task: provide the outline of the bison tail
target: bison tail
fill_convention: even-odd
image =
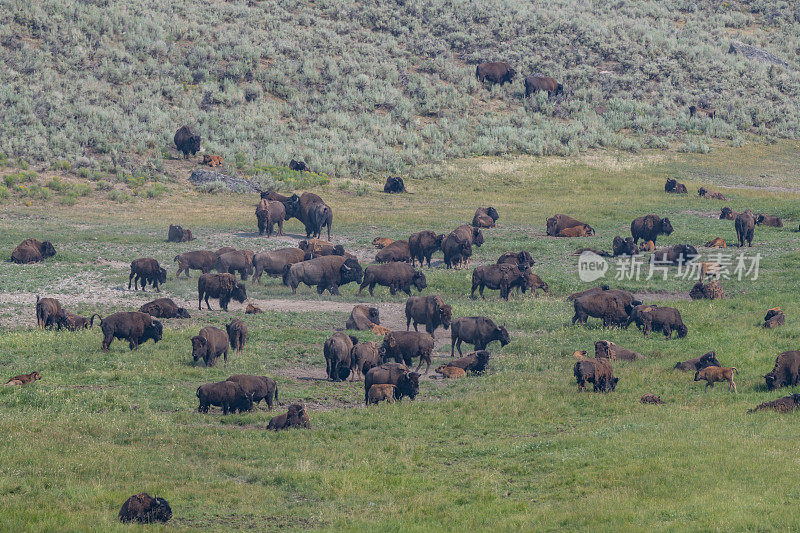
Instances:
[[[93,314],[90,319],[90,328],[94,327],[93,326],[93,323],[94,317],[98,317],[102,325],[102,322],[103,318],[98,314]]]

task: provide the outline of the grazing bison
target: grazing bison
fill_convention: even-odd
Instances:
[[[224,416],[231,412],[240,412],[251,411],[253,404],[252,395],[247,393],[239,383],[232,381],[222,381],[199,386],[196,392],[199,401],[198,412],[207,413],[211,405],[222,407]]]
[[[160,298],[144,304],[140,307],[139,311],[146,313],[153,317],[160,318],[192,318],[186,309],[178,306],[172,299],[166,298]]]
[[[365,376],[364,385],[365,389],[365,404],[368,403],[368,393],[370,388],[376,384],[390,384],[396,386],[395,395],[396,399],[400,399],[404,396],[408,396],[412,400],[416,397],[419,391],[419,380],[420,374],[410,371],[405,365],[398,363],[384,363],[369,370]]]
[[[615,236],[612,243],[612,254],[614,257],[623,256],[633,256],[638,254],[639,250],[636,244],[631,237],[623,238],[619,236]]]
[[[351,380],[362,377],[372,368],[382,363],[379,348],[376,342],[372,341],[361,342],[353,346],[350,356],[350,362]]]
[[[257,306],[252,304],[248,304],[245,311],[245,314],[261,314],[264,312]]]
[[[359,288],[358,294],[360,295],[363,289],[368,286],[369,294],[373,296],[373,290],[376,284],[389,287],[390,293],[393,296],[399,290],[401,290],[410,296],[412,287],[416,287],[419,293],[427,287],[426,276],[420,271],[416,271],[409,263],[397,262],[385,263],[387,264],[372,265],[368,266],[364,272],[363,281]]]
[[[426,332],[433,336],[437,327],[442,326],[445,330],[449,329],[452,316],[452,310],[451,306],[445,303],[440,295],[431,295],[424,297],[412,297],[408,298],[405,308],[405,314],[407,322],[407,332],[412,322],[416,332],[419,324],[424,324]]]
[[[310,420],[305,408],[302,404],[290,404],[287,413],[271,418],[268,424],[267,429],[276,431],[284,429],[295,428],[306,428],[310,427]]]
[[[386,401],[389,403],[395,403],[396,388],[394,385],[388,384],[376,384],[371,386],[367,394],[367,404],[376,404],[382,401]]]
[[[722,285],[717,280],[713,280],[708,283],[698,282],[693,286],[689,293],[690,298],[694,300],[699,299],[721,299],[725,297],[725,294]]]
[[[716,108],[708,108],[700,107],[693,105],[689,106],[689,110],[690,118],[694,118],[698,116],[704,116],[709,118],[714,119],[716,115]]]
[[[20,386],[29,384],[41,379],[40,373],[36,371],[28,374],[19,375],[11,378],[5,383],[5,386]]]
[[[283,274],[283,284],[290,287],[294,295],[299,284],[303,283],[310,287],[315,285],[320,295],[327,289],[332,294],[338,295],[340,286],[353,282],[360,283],[364,274],[361,266],[356,259],[342,256],[324,256],[285,266]]]
[[[133,261],[130,265],[129,285],[127,289],[131,289],[131,280],[134,284],[134,290],[137,290],[141,281],[141,290],[145,292],[145,288],[148,282],[155,288],[157,292],[160,292],[159,284],[165,283],[167,274],[166,270],[160,266],[157,260],[150,258],[141,258]]]
[[[635,322],[637,326],[643,333],[646,338],[651,331],[661,331],[667,339],[671,339],[672,331],[678,331],[678,338],[684,338],[688,332],[688,328],[682,321],[680,313],[676,308],[668,307],[662,307],[654,305],[637,305],[631,304],[629,307],[630,317],[628,323]]]
[[[530,253],[524,250],[516,253],[507,252],[500,256],[497,261],[497,265],[504,264],[510,264],[522,267],[529,266],[527,267],[532,267],[535,263]]]
[[[754,234],[755,220],[751,210],[747,209],[746,211],[737,215],[735,219],[735,230],[736,230],[738,246],[743,247],[746,240],[749,247],[751,247]]]
[[[763,214],[757,214],[755,220],[755,225],[762,225],[772,227],[776,227],[780,228],[783,227],[783,223],[781,217],[771,216],[767,216]]]
[[[471,298],[474,298],[474,293],[477,288],[482,298],[484,297],[483,292],[485,287],[494,290],[499,290],[502,298],[508,300],[510,290],[516,287],[521,288],[523,292],[530,288],[535,292],[535,288],[542,288],[547,292],[547,285],[537,276],[532,274],[529,267],[521,267],[508,264],[495,264],[476,267],[472,276]]]
[[[705,391],[710,385],[713,390],[714,382],[722,382],[727,381],[729,384],[729,392],[732,388],[735,393],[739,393],[738,392],[734,379],[734,374],[738,374],[738,370],[734,367],[727,367],[709,366],[696,371],[694,381],[706,380]]]
[[[704,246],[708,248],[726,248],[726,243],[723,239],[719,237],[707,242]]]
[[[491,353],[485,350],[480,350],[467,354],[467,355],[451,361],[444,366],[461,368],[467,372],[478,374],[482,373],[486,371]]]
[[[761,410],[773,410],[782,413],[790,412],[800,407],[800,394],[795,393],[788,396],[783,397],[776,400],[764,402],[752,409],[748,410],[748,413],[752,413]]]
[[[178,225],[170,225],[168,232],[168,242],[186,242],[194,240],[191,230],[185,229]]]
[[[178,151],[182,152],[185,160],[189,158],[189,154],[194,155],[200,150],[201,142],[201,136],[199,135],[193,134],[188,126],[183,126],[177,130],[174,137],[174,142]]]
[[[406,190],[404,183],[403,177],[387,177],[384,188],[384,192],[390,194],[404,193]]]
[[[651,404],[660,405],[665,404],[660,397],[652,393],[647,393],[640,398],[640,403],[645,404]]]
[[[146,493],[134,494],[124,502],[118,514],[119,520],[124,523],[135,522],[144,524],[157,522],[166,523],[172,516],[172,512],[168,503],[165,499],[158,497],[152,497]]]
[[[201,275],[198,280],[198,310],[202,310],[202,302],[205,301],[208,310],[211,310],[208,300],[210,298],[218,298],[220,307],[227,312],[229,303],[232,299],[242,303],[247,299],[246,289],[244,284],[236,281],[235,275],[229,273],[213,274],[210,273]]]
[[[485,350],[488,344],[496,340],[500,342],[502,347],[506,345],[510,342],[510,337],[505,326],[498,326],[490,319],[486,317],[460,317],[452,322],[451,327],[451,357],[454,357],[454,348],[458,349],[460,356],[463,355],[461,348],[462,341],[473,345],[476,351]]]
[[[711,366],[715,366],[719,367],[722,366],[716,357],[715,351],[710,351],[703,355],[681,362],[676,363],[674,369],[684,371],[699,370]]]
[[[585,224],[581,226],[575,226],[568,228],[563,229],[557,233],[556,237],[566,237],[570,238],[575,237],[581,237],[590,236],[594,235],[594,229]]]
[[[654,214],[649,214],[645,216],[636,218],[631,224],[631,234],[635,244],[638,244],[638,240],[641,239],[655,243],[658,235],[669,235],[673,232],[673,228],[668,218],[661,218]]]
[[[203,157],[202,164],[213,168],[214,167],[222,166],[224,161],[222,156],[218,155],[214,155],[204,154]]]
[[[299,196],[294,194],[283,201],[287,219],[292,217],[296,218],[304,224],[307,238],[312,237],[317,238],[321,236],[321,232],[323,227],[327,226],[327,237],[330,242],[333,213],[329,206],[317,195],[313,193],[306,192]]]
[[[402,240],[392,242],[377,252],[374,260],[378,263],[401,262],[412,263],[412,258],[408,241]]]
[[[213,366],[216,362],[216,358],[222,355],[224,359],[224,364],[227,364],[227,359],[229,347],[229,342],[228,335],[220,329],[212,326],[208,326],[201,329],[198,335],[191,338],[193,362],[197,362],[201,357],[207,367]]]
[[[669,193],[678,194],[687,194],[688,191],[685,185],[679,182],[675,179],[667,178],[665,185],[665,192]]]
[[[546,220],[546,235],[555,237],[564,230],[574,227],[588,227],[591,231],[593,235],[594,229],[590,226],[571,217],[562,214],[558,214],[551,217]]]
[[[774,328],[784,324],[785,322],[785,316],[780,307],[769,309],[765,316],[763,326],[765,328]]]
[[[453,268],[462,263],[468,264],[469,258],[472,252],[472,245],[479,247],[485,242],[483,235],[479,228],[475,228],[466,224],[459,227],[444,238],[442,242],[442,249],[444,253],[444,260],[448,268]]]
[[[225,273],[234,274],[238,272],[243,281],[247,280],[248,275],[253,273],[252,257],[243,250],[234,250],[234,251],[223,253],[218,258],[214,268],[220,273]]]
[[[346,329],[353,330],[369,330],[375,324],[380,324],[379,315],[379,311],[377,308],[364,305],[355,305],[349,317],[346,322]]]
[[[273,251],[257,253],[253,257],[252,263],[253,267],[253,279],[260,284],[262,274],[266,272],[267,275],[274,277],[281,277],[286,266],[302,262],[306,256],[306,252],[298,248],[282,248]]]
[[[694,246],[682,244],[678,244],[670,247],[663,248],[656,250],[650,258],[651,264],[655,264],[677,266],[683,266],[695,260],[700,255]]]
[[[297,160],[291,159],[289,164],[289,168],[294,171],[298,171],[303,172],[309,171],[309,169],[305,162]]]
[[[264,376],[239,374],[230,376],[227,381],[233,382],[239,384],[244,391],[254,403],[260,403],[261,399],[266,400],[268,410],[272,410],[274,402],[277,403],[278,399],[278,391],[276,382],[271,378]]]
[[[63,328],[69,331],[77,331],[81,329],[89,329],[93,327],[93,319],[85,317],[68,312],[67,312],[61,317],[59,317],[57,326],[59,330]]]
[[[615,343],[607,340],[602,340],[595,343],[595,358],[601,358],[614,359],[631,361],[644,359],[644,356],[636,352],[623,348]]]
[[[163,333],[163,324],[157,320],[153,320],[149,314],[141,312],[118,312],[103,318],[96,314],[91,317],[97,316],[101,320],[100,327],[104,335],[102,346],[102,351],[108,351],[110,344],[114,338],[128,340],[130,350],[138,349],[139,345],[151,339],[156,343],[161,340]]]
[[[354,346],[358,344],[358,339],[341,332],[338,332],[326,340],[323,347],[323,353],[326,363],[326,374],[329,380],[336,382],[345,380],[350,375],[351,361],[351,353]]]
[[[185,272],[187,278],[189,278],[189,269],[200,270],[204,275],[210,272],[218,260],[218,255],[214,252],[203,250],[184,252],[174,257],[174,262],[178,262],[178,269],[176,275],[176,280],[181,272]]]
[[[480,206],[476,211],[472,223],[472,227],[485,228],[491,228],[496,226],[496,222],[499,218],[499,214],[495,208],[490,206],[486,208]]]
[[[12,252],[11,261],[20,264],[25,264],[43,261],[43,260],[56,254],[55,247],[48,241],[41,242],[35,239],[26,239],[19,244]]]
[[[634,299],[633,295],[627,291],[601,288],[584,291],[583,295],[574,299],[573,304],[575,312],[572,321],[573,325],[577,322],[585,325],[589,316],[602,319],[604,328],[614,326],[627,327],[630,318],[629,311],[629,306],[640,303]]]
[[[584,391],[587,383],[592,383],[594,392],[606,392],[609,390],[614,391],[619,378],[614,377],[611,362],[607,359],[603,358],[585,359],[577,361],[573,368],[573,374],[578,385],[578,392]]]
[[[718,192],[709,191],[703,187],[700,187],[698,190],[699,197],[704,198],[720,200],[726,200],[727,198],[722,194]]]
[[[410,253],[412,260],[412,266],[415,266],[416,261],[419,261],[422,268],[423,260],[427,262],[428,267],[430,268],[430,261],[434,252],[442,250],[442,242],[445,236],[443,235],[438,235],[434,232],[429,230],[425,230],[411,235],[408,240]]]
[[[444,365],[442,365],[436,369],[436,373],[442,374],[443,377],[447,379],[454,379],[461,378],[466,376],[466,371],[462,369],[462,368]]]
[[[524,78],[525,94],[528,97],[535,92],[542,91],[546,91],[550,97],[564,93],[563,92],[563,86],[554,79],[550,77],[538,74],[534,74]]]
[[[419,358],[419,363],[415,371],[418,371],[425,361],[426,367],[425,373],[428,373],[431,362],[431,356],[434,346],[434,341],[432,335],[426,333],[412,332],[393,331],[385,337],[379,351],[384,362],[388,362],[389,359],[393,360],[398,363],[403,362],[406,366],[410,366],[415,358]]]
[[[225,326],[229,340],[231,348],[239,353],[243,349],[247,339],[248,331],[247,325],[241,320],[234,318],[230,323]]]
[[[375,237],[372,242],[372,243],[377,249],[381,249],[393,243],[395,240],[385,237]]]
[[[65,317],[65,312],[57,299],[49,298],[41,298],[37,295],[36,303],[35,307],[36,311],[37,327],[44,328],[51,328],[58,325]]]
[[[734,220],[737,215],[739,214],[738,212],[734,212],[730,207],[723,207],[719,219],[722,220]]]
[[[800,383],[800,351],[787,351],[778,355],[773,370],[764,376],[768,390],[772,390],[786,386],[794,386]]]
[[[284,204],[278,201],[261,200],[258,205],[255,212],[259,235],[263,235],[266,230],[268,238],[272,235],[275,224],[279,225],[277,235],[283,236],[283,224],[286,217],[286,212]]]
[[[483,83],[488,80],[491,84],[498,84],[502,85],[506,83],[511,83],[517,72],[506,62],[487,62],[477,65],[476,70],[476,77],[479,82]]]

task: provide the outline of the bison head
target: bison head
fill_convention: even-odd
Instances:
[[[145,342],[146,340],[151,339],[156,343],[162,339],[163,333],[163,326],[161,322],[157,320],[153,320],[151,324],[146,327],[142,338],[140,342],[141,343]]]
[[[284,204],[287,219],[292,217],[296,217],[296,215],[300,207],[300,199],[297,194],[293,194],[292,196],[288,198]]]
[[[499,218],[499,214],[495,208],[491,206],[487,208],[486,212],[489,217],[494,221],[496,222]]]
[[[702,197],[706,195],[708,191],[704,187],[700,187],[698,190],[698,194],[701,198]]]
[[[703,368],[710,366],[722,366],[716,357],[715,351],[711,351],[701,356],[698,364]]]
[[[517,74],[515,69],[509,67],[504,77],[504,81],[506,81],[511,82]]]
[[[681,323],[676,328],[678,335],[679,338],[685,338],[688,333],[688,327],[685,325]]]
[[[419,380],[420,374],[413,372],[407,372],[398,379],[397,390],[398,396],[406,395],[413,400],[419,392]]]
[[[670,221],[669,218],[663,218],[660,222],[660,229],[662,234],[669,235],[674,231]]]
[[[363,276],[363,270],[358,261],[354,258],[347,258],[340,269],[341,285],[343,285],[352,282],[360,283]]]
[[[375,324],[380,324],[379,314],[379,310],[377,308],[371,307],[370,306],[368,313],[368,317],[371,322]]]
[[[303,405],[297,404],[291,404],[288,409],[286,423],[286,427],[308,427],[310,420]]]
[[[436,234],[435,237],[435,241],[434,241],[437,248],[437,249],[441,249],[443,239],[445,238],[445,234]]]
[[[156,275],[157,277],[158,283],[162,284],[167,282],[166,281],[167,277],[167,272],[165,268],[161,267],[160,267]]]
[[[606,340],[602,340],[595,343],[595,358],[603,358],[614,359],[613,354],[610,349],[612,344]]]
[[[412,283],[420,292],[427,287],[427,283],[425,275],[420,271],[415,271],[412,279]]]
[[[595,229],[587,224],[583,224],[584,231],[586,236],[590,236],[595,235]]]
[[[231,295],[233,299],[240,303],[242,303],[247,299],[246,288],[244,284],[245,283],[237,282],[235,287]]]
[[[778,379],[778,376],[774,371],[769,373],[764,376],[766,384],[768,390],[773,390],[781,387],[785,385],[784,381]]]
[[[517,255],[517,260],[518,264],[526,264],[532,267],[535,263],[530,253],[526,251],[520,251]]]
[[[755,223],[756,225],[760,225],[764,222],[766,218],[764,214],[757,214],[755,219]]]
[[[449,329],[452,317],[452,308],[449,304],[445,304],[440,306],[438,310],[439,320],[444,329]]]
[[[180,318],[191,318],[190,314],[188,312],[185,308],[178,308],[177,313],[177,317]]]
[[[191,135],[186,142],[184,146],[187,150],[187,151],[192,153],[193,155],[197,153],[200,149],[201,145],[201,135]]]
[[[391,332],[385,336],[383,343],[379,349],[379,354],[384,362],[387,362],[387,359],[393,359],[400,364],[403,361],[399,360],[399,354],[397,353],[397,349],[398,345],[395,337]]]
[[[46,258],[54,256],[56,253],[55,249],[51,242],[47,241],[43,241],[41,246],[41,250],[40,252],[43,257]]]
[[[335,245],[333,248],[333,255],[343,256],[345,255],[345,251],[343,246],[341,245]]]
[[[734,218],[732,209],[729,207],[723,207],[719,218],[722,220],[724,219],[731,220]]]
[[[502,347],[506,345],[510,342],[510,337],[508,332],[505,326],[497,326],[495,330],[495,336],[500,342]]]
[[[172,512],[167,500],[159,497],[154,497],[151,503],[150,509],[147,513],[148,522],[160,522],[164,523],[170,520],[172,516]]]
[[[358,344],[359,340],[358,338],[352,335],[347,336],[349,337],[351,341],[354,346]]]
[[[473,244],[478,247],[480,247],[484,242],[484,238],[482,233],[479,228],[473,228]]]
[[[192,356],[194,361],[197,362],[201,358],[202,358],[206,351],[207,341],[206,337],[199,336],[195,336],[191,338],[192,348]]]

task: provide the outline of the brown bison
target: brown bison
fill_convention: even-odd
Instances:
[[[11,261],[20,264],[25,264],[43,261],[43,260],[56,254],[55,247],[48,241],[41,242],[35,239],[26,239],[19,244],[12,252]]]
[[[477,316],[479,317],[461,317],[453,321],[451,325],[451,357],[454,357],[454,348],[457,348],[460,356],[463,355],[461,348],[462,341],[473,345],[476,351],[485,350],[488,344],[496,340],[500,342],[502,346],[506,346],[510,341],[510,337],[505,326],[497,326],[490,318]]]
[[[220,329],[212,326],[208,326],[201,329],[198,335],[191,338],[193,362],[197,362],[201,357],[207,367],[214,366],[217,357],[222,355],[224,359],[224,364],[227,364],[227,359],[229,347],[229,342],[228,335]]]
[[[647,393],[640,398],[640,403],[645,404],[651,404],[660,405],[665,404],[660,397],[652,393]]]
[[[5,386],[20,386],[29,384],[41,379],[41,376],[39,372],[34,371],[34,372],[27,374],[20,375],[10,378],[5,384]]]
[[[266,230],[267,236],[270,237],[276,224],[278,225],[278,229],[277,236],[283,236],[283,224],[286,217],[286,212],[284,204],[278,201],[261,200],[258,205],[255,212],[257,220],[257,224],[259,231],[259,235],[263,235]]]
[[[737,215],[735,219],[735,227],[737,238],[738,246],[743,247],[746,240],[749,247],[751,247],[754,234],[755,220],[751,210],[747,209],[746,211]]]
[[[679,244],[669,247],[657,249],[650,258],[651,264],[655,264],[677,266],[683,266],[695,260],[700,255],[694,246],[683,244]]]
[[[786,351],[778,355],[773,370],[764,376],[768,391],[787,386],[794,386],[800,383],[800,351]]]
[[[338,256],[325,256],[312,259],[291,265],[285,266],[283,274],[283,284],[290,287],[294,295],[299,284],[303,283],[310,287],[315,285],[319,294],[327,290],[334,295],[338,295],[340,286],[353,282],[360,283],[363,276],[363,269],[356,259]]]
[[[382,363],[379,348],[376,342],[372,341],[360,342],[353,346],[350,357],[350,362],[351,380],[362,377],[372,368]]]
[[[372,243],[377,249],[381,249],[393,243],[395,240],[385,237],[375,237],[372,242]]]
[[[483,235],[479,228],[475,228],[466,224],[459,227],[445,237],[442,241],[442,249],[444,253],[444,262],[448,268],[454,268],[463,264],[468,266],[469,259],[472,253],[472,246],[480,247],[484,241]]]
[[[394,194],[405,193],[406,191],[403,178],[401,177],[387,177],[384,187],[384,192],[388,194]]]
[[[351,363],[351,353],[354,346],[358,344],[358,338],[354,337],[341,332],[337,332],[325,341],[323,348],[323,353],[326,363],[326,376],[332,381],[336,382],[345,380],[350,375]]]
[[[476,211],[472,222],[472,226],[480,228],[491,228],[496,226],[496,222],[499,218],[499,214],[495,208],[490,206],[486,208],[480,206]]]
[[[215,252],[201,250],[182,253],[174,257],[174,262],[178,262],[178,269],[176,275],[176,280],[181,272],[185,272],[187,278],[189,278],[189,269],[199,270],[204,274],[209,273],[217,262],[218,256]]]
[[[388,384],[376,384],[371,386],[367,394],[367,404],[376,404],[382,401],[386,401],[389,403],[395,403],[396,388],[394,385]]]
[[[399,289],[410,296],[412,287],[416,287],[419,293],[427,287],[426,276],[420,271],[416,271],[412,266],[407,263],[401,262],[393,262],[385,264],[373,265],[368,266],[364,271],[363,281],[359,288],[358,294],[360,295],[363,289],[368,286],[369,293],[372,297],[375,284],[389,287],[390,293],[393,296]]]
[[[675,194],[687,194],[688,191],[685,185],[679,182],[675,179],[667,178],[665,185],[665,192]]]
[[[59,318],[58,323],[58,328],[59,330],[63,328],[69,331],[77,331],[81,329],[89,329],[93,327],[93,319],[85,317],[68,312],[66,312],[64,316]]]
[[[530,253],[524,250],[516,253],[507,252],[500,256],[497,261],[497,265],[504,264],[510,264],[523,267],[527,266],[532,267],[535,263]]]
[[[491,84],[498,84],[502,85],[506,83],[511,83],[517,72],[506,62],[487,62],[476,65],[476,77],[479,82],[483,83],[487,80]]]
[[[584,391],[587,383],[592,383],[594,392],[606,392],[609,390],[614,391],[619,379],[613,376],[613,371],[611,363],[608,359],[602,358],[596,358],[592,359],[585,359],[577,361],[573,368],[573,374],[578,385],[578,392]]]
[[[208,301],[209,297],[219,299],[220,307],[227,312],[229,303],[232,299],[242,303],[247,299],[246,289],[244,283],[237,282],[235,276],[229,273],[213,274],[202,274],[198,279],[198,310],[202,310],[202,302],[205,301],[208,310],[211,310],[210,306]]]
[[[739,213],[734,211],[729,207],[725,206],[721,211],[721,213],[719,219],[722,220],[734,220],[735,218]]]
[[[158,318],[192,318],[186,309],[178,306],[172,299],[166,298],[160,298],[142,305],[139,310],[152,316]]]
[[[157,292],[160,292],[159,284],[165,283],[167,274],[166,270],[160,266],[157,260],[150,258],[139,258],[130,263],[129,288],[130,290],[132,280],[134,284],[134,290],[137,290],[141,281],[141,290],[145,292],[145,286],[149,283],[155,288]]]
[[[248,276],[253,273],[253,266],[252,261],[255,255],[251,255],[244,250],[236,250],[219,255],[214,267],[218,273],[225,273],[234,274],[238,272],[242,280],[246,281]]]
[[[546,220],[546,235],[555,237],[564,230],[574,227],[588,227],[591,231],[593,235],[594,229],[590,226],[571,217],[562,214],[558,214],[551,217]]]
[[[645,337],[649,336],[650,331],[661,331],[667,339],[670,339],[673,331],[677,331],[679,338],[684,338],[688,332],[688,328],[682,321],[680,313],[676,308],[668,307],[662,307],[655,305],[638,305],[630,304],[630,317],[627,323],[636,322],[637,328],[642,331]]]
[[[295,193],[284,202],[287,219],[292,217],[296,218],[304,224],[307,238],[312,237],[319,238],[321,235],[322,228],[327,226],[327,238],[330,242],[333,214],[331,209],[318,195],[307,192],[298,197]]]
[[[478,374],[485,372],[488,367],[488,363],[491,355],[490,351],[483,350],[479,350],[474,352],[469,353],[465,356],[452,360],[444,366],[461,368],[467,372]]]
[[[412,297],[408,298],[405,308],[405,314],[407,322],[407,332],[412,322],[416,332],[418,329],[418,324],[424,324],[426,332],[432,336],[437,328],[441,325],[445,330],[449,329],[452,316],[452,310],[451,306],[445,303],[440,295],[431,295],[424,297]]]
[[[716,357],[715,351],[710,351],[703,355],[681,362],[676,363],[674,369],[683,371],[700,370],[707,367],[712,366],[718,367],[722,366]]]
[[[701,299],[721,299],[725,297],[725,293],[721,284],[717,280],[713,280],[708,283],[698,282],[693,286],[689,293],[690,298],[694,300]]]
[[[776,227],[780,228],[783,227],[783,223],[781,217],[771,216],[767,216],[763,214],[757,214],[755,220],[755,225],[762,225],[772,227]]]
[[[261,314],[264,312],[257,306],[252,304],[248,304],[245,311],[245,314]]]
[[[407,367],[412,364],[414,358],[419,358],[419,363],[415,371],[418,371],[423,363],[427,363],[425,373],[428,373],[431,362],[431,356],[434,346],[434,341],[432,336],[426,333],[412,332],[393,331],[385,337],[383,343],[379,349],[383,361],[386,362],[391,359],[398,363],[403,362]]]
[[[653,252],[655,249],[655,245],[653,241],[649,240],[643,243],[645,244],[640,248],[640,251],[645,252]]]
[[[410,253],[412,260],[412,266],[415,266],[416,261],[420,262],[421,268],[424,260],[430,269],[430,261],[433,253],[442,249],[442,242],[445,236],[443,235],[438,235],[434,232],[429,230],[425,230],[411,235],[408,240]]]
[[[204,154],[203,157],[202,164],[211,167],[217,167],[222,166],[224,161],[222,156],[218,155],[214,155]]]
[[[250,411],[253,405],[252,394],[248,394],[239,383],[232,381],[222,381],[199,386],[196,392],[199,401],[198,412],[207,413],[211,405],[222,407],[224,416],[231,412],[240,412]]]
[[[712,119],[714,119],[716,115],[716,108],[710,108],[700,107],[693,105],[689,106],[689,110],[690,118],[701,117],[706,117]]]
[[[780,307],[769,309],[765,316],[763,326],[765,328],[774,328],[784,324],[785,322],[785,316]]]
[[[114,338],[128,341],[130,350],[138,349],[139,345],[151,339],[156,343],[161,340],[163,333],[163,326],[160,321],[152,319],[149,314],[141,312],[118,312],[103,318],[96,314],[91,317],[97,316],[101,320],[100,327],[104,335],[102,346],[102,351],[108,351],[110,344]]]
[[[404,396],[408,396],[412,400],[416,397],[419,391],[419,380],[420,374],[411,371],[404,365],[400,363],[385,363],[372,368],[366,373],[364,383],[365,393],[364,397],[366,405],[368,402],[368,393],[370,388],[375,384],[390,384],[396,386],[395,395],[396,399],[400,399]]]
[[[739,373],[735,367],[727,367],[709,366],[696,371],[694,381],[706,380],[705,391],[710,385],[713,390],[714,382],[722,382],[727,381],[729,384],[729,392],[732,388],[734,392],[738,392],[734,379],[734,375]]]
[[[37,327],[44,328],[51,328],[58,325],[65,317],[65,312],[57,299],[49,298],[41,298],[37,295],[36,303],[35,307],[36,311]]]
[[[247,339],[248,331],[247,325],[241,320],[234,318],[230,323],[225,326],[229,340],[231,348],[239,353],[243,349]]]
[[[707,242],[704,246],[708,248],[726,248],[726,243],[723,239],[719,237]]]
[[[623,348],[615,343],[607,340],[603,340],[595,342],[595,358],[606,358],[612,360],[624,360],[631,361],[644,359],[644,356],[636,352]]]
[[[631,224],[631,234],[635,244],[638,244],[638,240],[641,239],[655,243],[658,235],[669,235],[673,232],[673,228],[668,218],[661,218],[654,214],[649,214],[645,216],[636,218]]]
[[[542,288],[545,293],[549,291],[548,286],[537,276],[531,272],[528,266],[521,267],[508,264],[497,264],[478,267],[473,271],[471,296],[473,299],[476,288],[483,299],[483,291],[485,287],[494,290],[499,290],[502,298],[508,300],[511,288],[521,288],[523,292],[530,289],[535,293],[536,288]]]
[[[698,188],[698,196],[702,198],[721,200],[725,200],[727,199],[722,193],[710,191],[703,187]]]
[[[627,327],[630,318],[629,309],[632,304],[638,304],[631,293],[622,290],[606,289],[601,288],[584,291],[583,295],[573,300],[574,312],[572,323],[586,324],[588,317],[602,318],[604,328],[614,326]]]
[[[290,404],[287,413],[271,418],[268,424],[267,429],[276,431],[284,429],[295,428],[310,428],[310,419],[303,404]]]
[[[353,330],[370,330],[373,324],[380,324],[379,311],[377,308],[364,305],[355,305],[349,317],[346,322],[346,329]]]
[[[289,166],[290,170],[302,172],[310,172],[309,168],[305,162],[298,160],[291,159]]]
[[[752,413],[761,410],[773,410],[782,413],[790,412],[800,407],[800,394],[795,393],[788,396],[783,397],[776,400],[764,402],[752,409],[748,410],[748,413]]]
[[[462,369],[462,368],[444,365],[442,365],[436,369],[436,373],[442,374],[443,377],[447,379],[454,379],[461,378],[466,376],[466,371]]]
[[[639,254],[639,250],[636,244],[631,237],[623,238],[619,236],[615,236],[612,242],[612,257],[625,256],[633,256]]]
[[[402,240],[392,242],[377,252],[374,260],[378,263],[401,262],[412,263],[412,258],[408,241]]]
[[[263,376],[239,374],[230,376],[227,380],[239,384],[254,403],[260,403],[261,400],[266,400],[268,410],[272,410],[273,406],[278,400],[278,391],[276,382],[271,378]]]
[[[236,249],[232,247],[223,247],[213,252],[217,258],[223,254],[236,251]]]
[[[307,240],[301,240],[298,244],[298,248],[305,252],[305,260],[313,259],[313,258],[331,255],[347,256],[346,255],[343,245],[334,245],[326,241],[318,239],[309,239]]]
[[[554,79],[550,77],[538,74],[534,74],[524,78],[525,94],[528,97],[535,92],[542,91],[546,91],[550,97],[564,93],[563,92],[563,86]]]
[[[274,277],[281,277],[286,266],[302,262],[306,256],[306,252],[298,248],[282,248],[280,249],[254,254],[252,261],[253,269],[253,280],[260,284],[262,274],[266,272],[267,275]]]
[[[178,151],[182,152],[184,159],[189,159],[189,154],[194,155],[200,150],[201,144],[201,136],[192,133],[189,127],[184,125],[176,131],[174,138],[174,142]]]
[[[168,503],[165,499],[158,497],[152,497],[146,493],[134,494],[124,502],[118,514],[119,520],[124,523],[134,522],[144,524],[157,522],[166,523],[172,516],[172,512]]]
[[[168,242],[186,242],[194,240],[191,230],[185,229],[178,225],[170,225],[168,232]]]
[[[594,235],[594,229],[589,226],[585,224],[581,226],[576,226],[564,229],[558,232],[557,237],[566,237],[570,238],[591,236]]]

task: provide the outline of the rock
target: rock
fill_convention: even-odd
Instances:
[[[740,54],[747,58],[747,59],[761,63],[766,63],[778,65],[785,67],[789,66],[787,62],[779,58],[773,54],[763,49],[737,41],[732,41],[728,53],[735,54]]]
[[[196,169],[190,174],[189,181],[196,186],[202,186],[217,182],[222,184],[228,189],[235,192],[260,192],[258,185],[251,181],[242,178],[230,176],[222,173],[204,169]]]

